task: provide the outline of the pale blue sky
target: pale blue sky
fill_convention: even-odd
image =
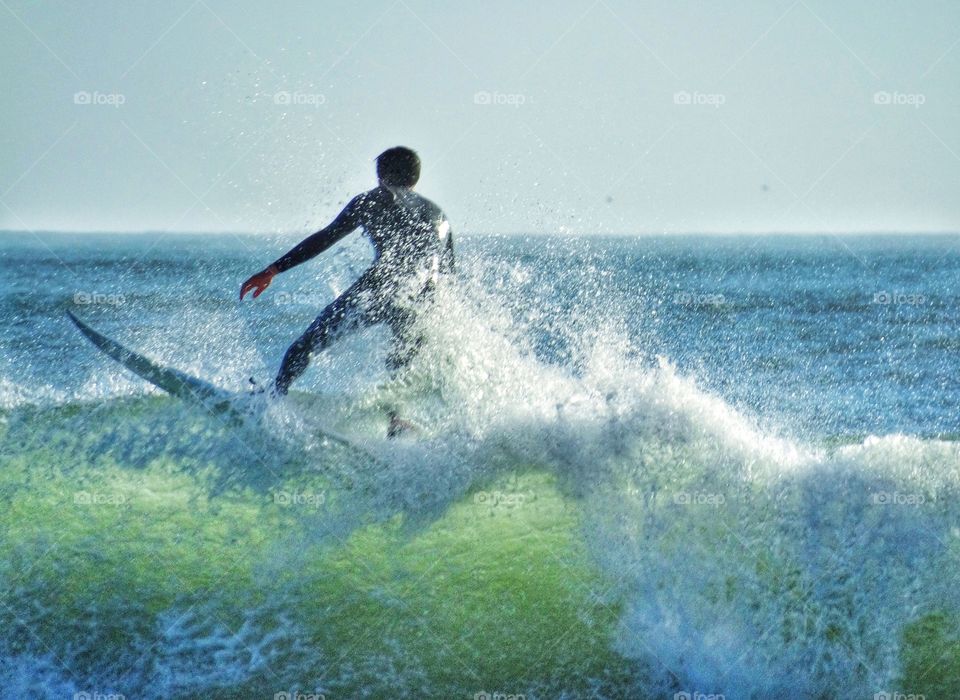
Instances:
[[[419,150],[425,165],[420,191],[442,204],[461,232],[851,231],[960,231],[960,2],[945,1],[787,0],[708,2],[602,0],[579,2],[266,2],[211,0],[48,2],[0,0],[0,91],[0,229],[306,231],[322,227],[351,195],[374,184],[372,158],[386,147],[402,143]]]

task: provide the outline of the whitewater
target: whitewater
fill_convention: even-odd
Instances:
[[[271,378],[284,348],[367,263],[363,246],[351,240],[323,262],[278,282],[253,305],[236,303],[236,286],[282,243],[268,237],[24,236],[0,243],[6,271],[0,311],[8,329],[0,358],[0,697],[251,698],[427,697],[508,698],[776,698],[949,697],[959,694],[960,445],[957,440],[959,259],[952,239],[660,238],[477,237],[465,242],[458,279],[439,288],[436,306],[420,322],[425,344],[410,370],[392,379],[382,368],[387,333],[375,327],[345,339],[317,360],[288,402],[267,402],[247,425],[235,426],[164,396],[94,351],[65,319],[67,308],[126,345],[232,391]],[[396,407],[424,429],[418,436],[386,440],[387,409]],[[357,450],[328,439],[329,432],[347,436]]]

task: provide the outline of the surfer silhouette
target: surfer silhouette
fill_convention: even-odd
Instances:
[[[422,339],[410,335],[417,312],[430,302],[439,275],[454,271],[453,241],[449,221],[437,205],[412,190],[420,176],[420,159],[412,149],[399,146],[384,151],[375,159],[379,186],[353,198],[329,225],[308,237],[273,263],[244,282],[240,290],[240,300],[251,290],[255,299],[270,285],[274,277],[318,255],[359,227],[370,240],[375,250],[375,261],[346,291],[326,307],[286,352],[274,383],[274,394],[285,395],[292,383],[307,369],[312,354],[323,350],[344,333],[366,325],[386,323],[392,331],[393,345],[387,360],[388,369],[395,371],[407,365],[417,352]],[[391,414],[391,432],[399,419]]]

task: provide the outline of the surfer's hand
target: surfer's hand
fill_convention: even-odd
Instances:
[[[273,278],[278,272],[273,265],[260,272],[252,276],[241,285],[240,296],[241,301],[247,293],[253,290],[253,298],[257,298],[271,283]]]

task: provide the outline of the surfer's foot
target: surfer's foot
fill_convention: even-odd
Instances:
[[[286,396],[288,392],[289,384],[287,383],[282,383],[276,379],[270,393],[271,398],[281,398]]]
[[[395,412],[391,412],[389,415],[390,420],[387,432],[387,439],[393,439],[405,433],[416,431],[416,426],[410,422],[400,418]]]
[[[270,387],[268,392],[268,387],[259,385],[254,378],[250,377],[248,380],[250,385],[253,387],[248,393],[248,395],[253,396],[267,394],[270,399],[278,399],[286,396],[286,389],[281,390],[280,386],[275,383]]]

